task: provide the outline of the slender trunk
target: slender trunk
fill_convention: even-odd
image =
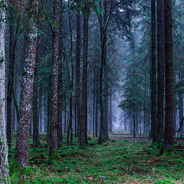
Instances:
[[[69,21],[70,37],[70,51],[71,67],[71,74],[70,76],[69,66],[68,68],[68,64],[67,62],[68,75],[70,90],[70,116],[68,129],[67,134],[67,145],[69,145],[69,136],[70,138],[70,144],[72,144],[73,133],[72,124],[73,114],[72,114],[73,94],[73,87],[74,75],[74,71],[73,54],[73,35],[72,30],[71,17],[71,13],[72,12],[68,11],[69,15]],[[70,5],[68,2],[68,10]]]
[[[179,122],[181,122],[183,117],[183,96],[181,92],[179,94]],[[182,138],[182,130],[183,130],[181,127],[180,134],[180,138]]]
[[[87,12],[85,16],[84,14],[84,21],[83,44],[83,69],[82,86],[82,100],[81,113],[81,117],[80,136],[81,136],[80,140],[80,144],[81,146],[85,146],[87,143],[87,74],[88,56],[88,23],[89,13],[89,9],[88,5],[85,5],[86,12]]]
[[[59,4],[59,0],[54,0],[53,9],[54,19],[54,23],[55,25],[53,29],[53,48],[52,67],[52,80],[51,103],[51,120],[50,139],[50,155],[51,157],[53,153],[58,151],[57,136],[58,115],[58,73],[59,55],[59,30],[60,16],[59,11],[60,13]]]
[[[65,112],[64,125],[64,133],[68,132],[67,131],[67,102],[65,102]]]
[[[152,135],[153,137],[152,142],[154,143],[158,142],[158,125],[157,120],[156,103],[156,17],[155,4],[155,0],[152,0],[151,3],[151,9],[152,15],[151,19],[152,39],[152,46],[151,51],[152,49],[151,62],[151,117],[152,131]]]
[[[96,127],[95,132],[95,137],[98,137],[98,91],[99,93],[98,86],[98,74],[99,76],[98,71],[98,65],[96,68],[97,71],[96,72],[97,80],[96,89],[95,94],[96,92],[96,113],[95,118],[96,116],[95,123],[96,121],[95,129]]]
[[[137,137],[136,136],[136,113],[134,109],[133,114],[133,138]]]
[[[107,35],[106,24],[107,8],[107,4],[106,0],[104,0],[104,8],[105,12],[104,14],[104,18],[103,23],[104,21],[104,26],[101,26],[101,47],[101,57],[100,74],[100,106],[101,113],[100,126],[99,143],[100,144],[101,144],[107,141],[107,81],[106,64],[106,49]],[[101,21],[102,23],[102,16],[100,16]],[[101,1],[100,3],[100,8],[101,6]],[[103,81],[104,79],[104,83]]]
[[[95,102],[96,94],[95,96],[96,92],[96,91],[95,87],[96,89],[95,81],[95,64],[94,66],[94,83],[93,90],[94,88],[93,93],[94,93],[93,96],[93,138],[95,135]]]
[[[110,123],[109,122],[110,125],[110,129],[109,130],[112,134],[112,92],[110,92],[110,121],[109,119]]]
[[[42,118],[43,120],[42,114],[42,110],[43,104],[42,100],[43,88],[43,84],[40,84],[39,89],[39,114],[38,112],[39,116],[39,132],[42,132]]]
[[[76,41],[76,76],[75,80],[76,78],[75,85],[75,95],[76,111],[75,109],[76,113],[76,128],[77,130],[77,124],[78,126],[78,130],[79,131],[75,130],[80,138],[79,134],[80,130],[80,95],[81,97],[80,92],[81,94],[80,89],[80,54],[81,50],[80,52],[81,40],[81,27],[80,29],[81,23],[81,18],[79,6],[78,4],[77,16],[76,18],[77,26],[76,30],[77,34]]]
[[[50,91],[51,87],[51,78],[49,74],[49,78],[48,81],[49,79],[48,90],[49,88],[48,93],[47,99],[48,97],[47,104],[47,113],[48,117],[47,128],[47,143],[50,143],[50,132],[51,118],[51,89]]]
[[[59,46],[60,44],[59,53],[59,67],[58,84],[58,124],[57,128],[58,126],[57,135],[58,141],[58,145],[61,145],[62,143],[62,89],[63,91],[62,86],[62,14],[61,12],[60,19],[59,36]],[[62,9],[62,1],[64,0],[61,0],[60,9]]]
[[[163,46],[164,42],[164,35],[163,30],[164,26],[163,23],[163,0],[157,0],[157,59],[158,77],[158,115],[158,140],[159,144],[162,144],[163,140],[163,114],[164,108],[163,110],[164,92],[164,50]]]
[[[33,143],[34,145],[38,145],[39,143],[39,121],[38,100],[38,82],[37,84],[38,78],[38,47],[37,49],[36,60],[36,64],[34,74],[34,78],[33,93]]]
[[[32,15],[32,18],[29,23],[28,28],[27,43],[25,49],[25,57],[23,73],[22,86],[22,88],[20,100],[20,114],[19,125],[17,133],[17,137],[16,148],[15,158],[19,164],[20,164],[24,167],[28,167],[29,161],[29,137],[30,129],[31,109],[31,101],[33,93],[34,73],[36,57],[37,37],[37,28],[34,23],[34,22],[36,18],[36,14]],[[34,4],[35,6],[33,8],[37,7],[38,2],[34,0]]]
[[[165,27],[165,128],[164,143],[164,147],[173,149],[174,148],[173,129],[173,47],[172,28],[172,9],[171,0],[164,0],[164,9],[165,15],[164,19]]]
[[[5,114],[6,110],[5,103],[5,64],[5,20],[4,22],[5,16],[5,8],[3,8],[1,7],[0,13],[2,21],[0,23],[0,64],[0,183],[3,184],[8,184],[8,166],[7,168],[8,162],[8,149],[6,135],[6,125]],[[2,3],[2,0],[0,0],[0,3]]]
[[[14,42],[14,38],[13,25],[10,25],[10,44],[9,61],[9,72],[8,87],[7,104],[7,141],[10,146],[11,144],[11,136],[12,132],[11,134],[12,126],[11,128],[12,123],[11,118],[12,120],[12,91],[13,75],[13,60],[14,60],[13,56]]]

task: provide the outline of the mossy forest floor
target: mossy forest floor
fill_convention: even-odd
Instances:
[[[82,150],[77,143],[77,138],[74,138],[74,142],[73,146],[66,146],[66,135],[63,139],[63,145],[59,149],[59,157],[54,161],[49,161],[49,147],[46,147],[45,135],[41,135],[41,142],[42,146],[38,147],[33,147],[32,142],[30,142],[30,167],[26,169],[16,166],[14,159],[15,147],[15,139],[14,144],[9,150],[9,155],[10,177],[12,183],[54,184],[64,183],[69,184],[105,183],[118,183],[143,183],[168,184],[173,183],[177,184],[184,183],[184,141],[176,140],[175,150],[171,152],[166,152],[162,155],[160,155],[160,151],[155,147],[151,145],[151,140],[139,139],[122,138],[122,135],[116,136],[110,136],[110,140],[106,143],[102,145],[98,145],[97,138],[88,138],[89,146]]]

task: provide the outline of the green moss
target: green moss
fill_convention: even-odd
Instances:
[[[0,138],[0,146],[2,146],[4,142],[4,140],[3,142]]]
[[[155,184],[173,184],[175,183],[171,180],[167,179],[161,179],[163,180],[159,180],[155,182],[153,183]]]
[[[53,153],[49,155],[48,164],[54,164],[61,160],[61,157],[59,153],[57,152],[53,152]]]
[[[15,145],[15,141],[13,140],[12,148],[9,151],[10,175],[12,183],[29,183],[27,184],[36,183],[42,184],[53,183],[94,183],[134,183],[134,181],[140,183],[151,183],[164,177],[169,179],[168,181],[178,181],[182,183],[184,180],[183,176],[184,170],[183,166],[184,160],[182,151],[174,151],[169,154],[158,155],[158,150],[151,146],[149,141],[134,142],[129,140],[122,140],[108,141],[105,146],[98,144],[98,138],[92,138],[89,142],[89,147],[79,149],[78,144],[78,138],[74,138],[73,146],[66,146],[66,139],[63,140],[63,146],[59,148],[59,151],[49,156],[49,147],[30,147],[30,166],[27,170],[23,169],[14,163]],[[46,145],[47,143],[44,135],[41,135],[40,138],[42,145]],[[182,141],[180,144],[184,145]]]

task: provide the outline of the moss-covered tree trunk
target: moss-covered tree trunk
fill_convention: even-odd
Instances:
[[[29,161],[29,140],[30,128],[31,110],[31,106],[32,102],[31,102],[33,94],[34,73],[36,57],[37,37],[37,31],[36,22],[35,21],[37,17],[35,13],[34,13],[26,26],[27,26],[27,29],[28,33],[26,37],[26,41],[27,41],[25,48],[25,58],[23,72],[22,84],[22,88],[20,100],[20,116],[19,125],[17,133],[16,149],[15,158],[19,164],[20,164],[24,167],[28,167]],[[25,6],[30,7],[27,9],[31,12],[32,11],[37,12],[38,3],[37,0],[33,1],[27,1],[25,2]]]

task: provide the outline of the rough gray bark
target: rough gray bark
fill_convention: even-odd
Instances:
[[[58,26],[60,21],[59,10],[59,0],[54,0],[53,10],[54,18],[54,23],[55,25],[53,29],[53,49],[52,68],[52,80],[51,103],[51,119],[50,138],[50,156],[51,154],[58,151],[57,136],[58,115],[58,73],[59,55],[59,26]]]
[[[8,163],[8,149],[6,135],[6,131],[5,112],[5,20],[4,22],[5,16],[5,9],[1,8],[0,9],[1,20],[2,18],[3,20],[4,21],[0,20],[0,61],[0,183],[3,184],[8,184],[8,167],[7,169]],[[2,1],[0,0],[0,4]]]
[[[37,37],[37,28],[35,23],[34,22],[36,19],[36,14],[32,15],[32,16],[27,26],[28,32],[26,39],[27,43],[25,49],[25,58],[23,71],[22,88],[20,100],[20,116],[19,125],[17,133],[16,149],[15,158],[19,164],[20,164],[24,167],[28,167],[29,163],[29,137],[30,129],[31,109],[31,101],[33,93],[34,72],[35,66],[36,57]],[[36,0],[33,2],[35,6],[31,6],[31,9],[34,8],[37,10],[38,4]],[[29,0],[27,3],[28,7],[29,6],[31,2]]]

